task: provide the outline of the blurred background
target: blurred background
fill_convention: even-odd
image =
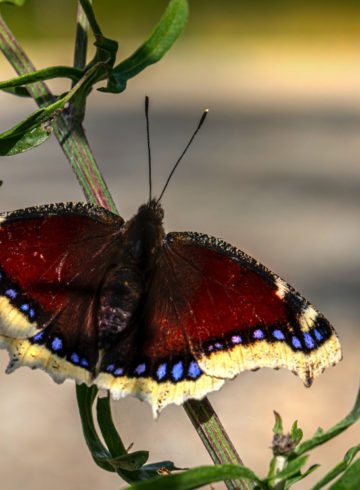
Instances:
[[[320,426],[327,429],[351,410],[359,383],[360,319],[360,226],[360,3],[354,0],[333,1],[201,0],[191,2],[188,28],[165,58],[129,82],[126,92],[117,96],[95,92],[90,96],[85,124],[87,135],[121,215],[127,220],[145,200],[148,193],[145,128],[143,104],[145,94],[151,95],[151,124],[155,190],[159,192],[171,167],[193,131],[204,108],[211,108],[207,122],[175,175],[164,198],[166,230],[197,230],[222,238],[255,257],[292,284],[336,326],[343,345],[344,359],[337,367],[328,369],[308,390],[288,371],[263,370],[242,374],[209,397],[245,463],[264,476],[269,461],[274,408],[283,416],[285,428],[297,419],[307,438]],[[82,437],[72,381],[58,387],[44,372],[22,369],[9,376],[0,373],[0,462],[1,485],[5,490],[46,488],[88,490],[123,488],[125,484],[93,464]],[[4,183],[0,191],[2,210],[16,209],[41,203],[84,199],[82,193],[54,137],[37,149],[15,157],[3,158],[0,175]],[[180,467],[211,463],[182,408],[171,406],[154,423],[149,406],[130,398],[113,404],[114,418],[126,445],[134,442],[134,450],[150,449],[150,461],[171,459]],[[1,13],[38,69],[54,64],[71,64],[77,3],[72,0],[29,0],[22,9],[1,4]],[[168,2],[157,0],[135,1],[111,0],[94,2],[95,12],[105,35],[119,40],[119,60],[128,56],[151,31]],[[354,427],[312,454],[309,464],[321,463],[321,467],[308,479],[294,487],[305,490],[341,459],[348,448],[359,443],[359,427]],[[0,131],[6,130],[35,109],[35,104],[0,93]],[[0,79],[11,78],[14,73],[4,57],[0,56]],[[7,352],[0,352],[0,372],[4,372],[8,359]],[[55,93],[67,89],[67,83],[50,83]]]

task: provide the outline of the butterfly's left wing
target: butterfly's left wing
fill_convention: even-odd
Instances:
[[[341,351],[338,338],[332,326],[320,313],[284,281],[247,255],[220,240],[196,233],[170,233],[166,237],[160,254],[141,318],[137,327],[124,334],[124,338],[110,351],[105,353],[100,372],[96,382],[99,386],[110,389],[115,398],[133,394],[150,402],[156,415],[168,403],[180,404],[189,398],[202,398],[207,392],[219,389],[227,378],[232,378],[242,371],[257,369],[261,367],[288,368],[300,377],[308,387],[315,376],[341,359]]]
[[[1,215],[0,233],[0,346],[8,349],[11,358],[8,373],[22,365],[44,368],[58,382],[70,376],[80,382],[91,382],[98,359],[98,334],[96,314],[97,293],[106,270],[115,259],[121,235],[122,219],[98,206],[82,203],[63,203],[34,207]]]

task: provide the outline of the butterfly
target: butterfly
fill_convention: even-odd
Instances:
[[[119,216],[99,206],[86,203],[65,203],[44,205],[6,213],[0,216],[0,347],[8,349],[10,357],[7,373],[21,366],[44,369],[58,383],[68,378],[109,391],[115,400],[131,394],[150,403],[155,417],[168,403],[182,404],[189,398],[200,399],[243,371],[265,367],[290,369],[302,379],[306,386],[328,366],[336,364],[341,358],[341,348],[336,332],[324,316],[283,280],[248,255],[220,239],[194,232],[174,232],[166,234],[163,227],[163,210],[159,200],[150,198],[127,223]]]
[[[150,402],[155,416],[169,403],[181,404],[189,398],[201,399],[209,392],[220,388],[226,379],[233,378],[241,371],[263,367],[288,368],[299,376],[307,386],[326,367],[337,363],[341,357],[339,340],[331,324],[288,284],[252,258],[223,241],[200,233],[186,232],[165,234],[163,227],[163,209],[157,201],[153,200],[139,208],[138,213],[128,222],[99,206],[83,203],[52,204],[19,210],[2,215],[0,225],[0,344],[10,352],[9,372],[23,365],[43,368],[59,383],[67,378],[108,390],[115,399],[133,395]]]

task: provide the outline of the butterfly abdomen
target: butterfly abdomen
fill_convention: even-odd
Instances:
[[[108,272],[106,276],[100,292],[99,306],[97,316],[99,331],[99,339],[100,347],[104,348],[109,347],[119,334],[130,324],[139,305],[140,300],[144,290],[143,281],[140,273],[134,268],[127,267],[122,265],[113,268]]]

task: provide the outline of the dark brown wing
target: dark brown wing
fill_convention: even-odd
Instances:
[[[168,402],[180,404],[189,398],[201,398],[208,392],[219,388],[226,378],[232,378],[241,371],[260,367],[287,368],[299,375],[306,385],[310,385],[312,378],[341,359],[341,350],[337,335],[329,322],[289,285],[253,259],[220,240],[195,233],[170,233],[165,239],[144,305],[143,314],[136,328],[125,332],[119,344],[105,354],[101,367],[101,372],[95,382],[101,387],[109,388],[116,399],[131,393],[150,402],[156,415]]]
[[[98,335],[95,310],[98,289],[106,271],[116,258],[121,240],[122,219],[100,207],[83,203],[70,203],[40,206],[17,211],[3,215],[0,225],[0,322],[1,344],[8,349],[11,357],[9,372],[22,365],[44,368],[58,382],[70,376],[78,381],[90,382],[98,359]]]

